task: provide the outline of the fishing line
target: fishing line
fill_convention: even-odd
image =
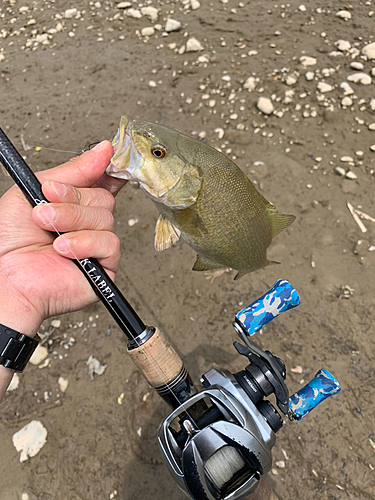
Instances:
[[[68,153],[77,154],[77,155],[81,154],[80,152],[64,150],[55,149],[42,146],[37,146],[23,143],[18,141],[14,141],[15,144],[22,145],[25,151],[25,152],[30,151],[33,147],[34,149],[36,148],[43,149],[56,152]],[[26,149],[25,147],[26,145]]]

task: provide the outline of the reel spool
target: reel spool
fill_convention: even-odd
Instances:
[[[325,370],[320,370],[312,381],[289,398],[289,392],[284,380],[286,376],[285,366],[282,360],[250,341],[249,337],[282,312],[300,304],[300,298],[295,289],[285,280],[279,280],[265,295],[236,314],[234,325],[237,332],[246,345],[234,341],[234,346],[238,353],[246,357],[250,363],[244,369],[234,374],[226,370],[210,370],[202,376],[201,381],[204,389],[183,403],[168,416],[160,427],[158,437],[164,460],[177,485],[193,500],[234,500],[243,498],[257,490],[261,476],[270,471],[272,464],[271,451],[276,439],[276,434],[283,424],[283,419],[267,397],[274,393],[276,404],[282,414],[293,420],[300,420],[326,398],[339,392],[340,386],[333,376]]]

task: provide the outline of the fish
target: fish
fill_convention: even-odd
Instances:
[[[192,270],[203,271],[230,268],[237,271],[235,279],[277,262],[269,261],[266,252],[273,238],[295,221],[295,215],[283,215],[259,193],[244,172],[228,157],[208,145],[165,126],[122,116],[117,134],[113,140],[114,154],[106,171],[108,175],[136,182],[157,207],[159,214],[155,230],[154,246],[157,251],[166,250],[182,239],[198,254]]]

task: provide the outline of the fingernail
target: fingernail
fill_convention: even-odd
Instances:
[[[54,221],[56,214],[55,210],[48,204],[41,204],[43,205],[39,205],[36,209],[38,218],[46,225],[51,223]]]
[[[51,188],[55,193],[55,194],[61,198],[62,198],[66,195],[67,191],[67,187],[63,184],[55,181],[49,181],[50,186]]]
[[[55,249],[60,253],[66,253],[70,250],[71,246],[70,241],[69,239],[62,237],[60,237],[56,239],[53,244]]]
[[[102,148],[102,147],[106,141],[103,141],[101,142],[95,146],[92,150],[98,150]]]

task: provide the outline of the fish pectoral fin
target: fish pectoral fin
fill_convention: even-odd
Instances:
[[[158,219],[156,224],[155,231],[154,246],[156,251],[160,252],[169,248],[175,244],[179,240],[180,236],[180,232],[178,228],[173,225],[164,215],[160,215]]]
[[[200,256],[201,255],[197,255],[197,257],[192,269],[194,271],[204,271],[216,269],[220,269],[225,267],[227,267],[223,265],[210,260]]]
[[[202,183],[202,178],[198,168],[191,164],[186,164],[184,167],[183,172],[179,180],[173,188],[168,191],[167,197],[164,204],[172,208],[182,209],[188,207],[195,203],[198,197]]]
[[[280,214],[277,210],[273,205],[270,204],[266,206],[269,218],[271,224],[272,238],[276,236],[282,231],[288,227],[295,219],[295,215],[286,215]]]
[[[248,274],[249,271],[238,271],[235,277],[234,276],[234,280],[237,280],[241,278],[247,274]]]
[[[266,266],[266,267],[272,265],[279,265],[282,263],[275,261],[269,261],[268,259]]]

